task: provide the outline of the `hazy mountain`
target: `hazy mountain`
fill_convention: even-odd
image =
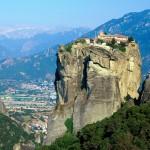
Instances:
[[[113,19],[109,21],[98,27],[92,31],[84,35],[86,37],[94,37],[102,31],[113,34],[117,33],[124,34],[129,36],[133,36],[139,44],[140,47],[143,60],[143,72],[144,74],[149,71],[150,61],[150,37],[149,39],[150,33],[150,8],[149,10],[145,10],[141,12],[135,12],[129,13],[118,19]]]
[[[83,28],[69,29],[62,32],[54,32],[50,31],[47,29],[35,29],[29,28],[25,27],[27,28],[8,29],[3,31],[3,33],[0,29],[0,78],[3,79],[15,79],[19,80],[19,79],[23,80],[42,79],[48,78],[50,75],[54,75],[56,66],[56,54],[58,45],[63,44],[65,44],[80,37],[90,29]]]
[[[0,78],[3,79],[8,79],[23,80],[44,79],[52,77],[53,73],[54,74],[56,66],[56,50],[54,49],[49,49],[49,50],[35,54],[31,56],[22,57],[16,58],[8,58],[0,61]]]
[[[30,38],[40,33],[47,32],[51,33],[55,30],[54,29],[50,29],[49,27],[40,26],[42,27],[38,26],[0,26],[0,36],[2,36],[6,37],[10,39],[25,39]]]
[[[89,31],[89,29],[85,28],[66,29],[61,31],[51,31],[50,29],[44,28],[40,29],[38,28],[20,27],[16,28],[7,28],[2,30],[0,27],[0,59],[2,59],[11,57],[15,57],[28,56],[42,51],[55,46],[59,44],[64,44],[69,42],[79,37]]]

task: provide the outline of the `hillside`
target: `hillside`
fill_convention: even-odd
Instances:
[[[145,74],[149,71],[150,61],[150,37],[149,39],[150,31],[150,10],[145,10],[141,12],[137,12],[129,13],[118,19],[113,19],[109,21],[98,27],[92,31],[84,35],[84,37],[94,37],[102,31],[112,34],[122,34],[134,37],[139,44],[143,61],[143,67],[142,65],[143,73],[144,74]]]
[[[61,138],[57,139],[51,146],[46,146],[42,148],[37,149],[39,150],[72,150],[70,149],[79,150],[109,150],[132,150],[130,149],[139,150],[146,150],[150,149],[150,115],[149,117],[150,111],[150,103],[142,104],[139,106],[133,106],[129,103],[127,103],[123,105],[123,106],[118,112],[114,113],[112,117],[104,119],[103,121],[88,125],[79,131],[76,136],[68,132]]]
[[[0,61],[0,78],[2,79],[6,79],[23,80],[30,80],[47,79],[50,77],[52,77],[56,67],[56,57],[55,50],[51,49],[49,50],[35,54],[31,56],[22,57],[16,58],[11,58],[5,59]]]
[[[50,77],[53,77],[55,72],[56,66],[56,55],[57,49],[59,44],[65,44],[72,41],[79,37],[83,34],[90,30],[83,28],[79,28],[67,30],[63,32],[56,32],[42,31],[41,28],[39,32],[38,30],[32,31],[33,30],[26,28],[28,29],[21,28],[20,30],[14,29],[11,33],[4,31],[6,32],[3,36],[0,30],[0,78],[2,79],[27,80],[33,80],[44,79],[44,80]]]
[[[57,104],[56,108],[50,115],[48,122],[48,132],[46,142],[46,144],[50,144],[57,138],[62,136],[66,132],[65,121],[69,118],[73,119],[74,126],[73,130],[78,131],[86,125],[103,119],[110,116],[120,108],[122,102],[124,102],[124,99],[128,94],[134,99],[138,98],[138,93],[137,91],[140,85],[141,79],[141,59],[138,46],[135,41],[130,41],[128,37],[122,35],[121,39],[116,35],[102,35],[92,39],[79,39],[72,43],[60,47],[58,52],[57,59],[57,66],[55,80],[55,87],[57,94]]]
[[[32,80],[45,79],[51,76],[51,78],[55,70],[56,66],[55,64],[56,60],[55,54],[52,53],[52,55],[48,50],[47,52],[43,52],[30,56],[18,58],[10,58],[0,61],[0,78],[10,80],[8,79],[21,80]]]
[[[31,140],[31,138],[16,122],[12,120],[8,117],[0,113],[0,150],[12,150],[14,145],[15,144],[20,142],[24,142],[30,140]]]

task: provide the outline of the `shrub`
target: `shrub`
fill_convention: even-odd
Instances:
[[[116,42],[117,41],[113,38],[111,42],[112,45],[115,45]]]
[[[120,51],[125,52],[126,50],[126,49],[125,45],[120,44],[119,43],[117,47]]]
[[[55,139],[57,140],[50,146],[44,146],[40,148],[35,149],[38,150],[80,150],[80,148],[79,139],[77,137],[70,133],[66,133],[62,138]]]
[[[101,122],[98,122],[94,124],[90,125],[88,125],[84,128],[81,131],[78,135],[79,140],[80,138],[80,143],[83,150],[86,150],[87,146],[90,149],[92,145],[92,150],[97,149],[111,149],[109,150],[116,149],[150,149],[150,118],[148,114],[148,111],[150,114],[150,104],[144,104],[140,106],[134,106],[128,109],[128,105],[124,105],[123,108],[122,108],[111,117],[109,119],[105,119]],[[93,147],[96,146],[95,148]]]
[[[114,38],[110,41],[112,42],[107,42],[107,45],[113,48],[114,49],[116,45],[116,40]]]
[[[97,39],[97,43],[100,43],[101,44],[105,42],[101,39]]]
[[[67,128],[67,132],[73,133],[73,118],[71,118],[73,117],[69,118],[65,121],[65,125]]]
[[[86,42],[86,40],[84,39],[79,39],[74,42],[76,43],[80,43],[85,44]]]
[[[150,149],[150,103],[142,104],[139,106],[135,106],[129,107],[128,103],[125,103],[121,109],[112,116],[101,121],[86,126],[75,136],[69,132],[68,132],[62,137],[57,139],[51,146],[47,147],[47,149],[39,149],[42,150],[90,150],[88,149],[96,150],[100,149],[101,150],[108,150],[106,149],[113,150],[117,150],[128,149],[126,150],[135,149],[135,150],[142,149],[146,149],[144,150]],[[67,119],[66,122],[66,126],[69,127],[72,119]]]
[[[130,36],[128,39],[128,42],[130,42],[134,41],[134,38]]]
[[[64,46],[64,47],[66,51],[71,53],[71,51],[73,43],[70,43]]]
[[[0,113],[0,150],[12,150],[14,145],[17,143],[21,142],[25,142],[30,140],[34,140],[33,135],[28,135],[19,124],[12,120],[8,117]]]

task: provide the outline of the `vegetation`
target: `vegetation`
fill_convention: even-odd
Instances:
[[[71,53],[71,51],[73,43],[70,43],[64,46],[64,47],[66,51]]]
[[[118,43],[117,43],[115,39],[112,39],[112,41],[107,43],[107,45],[113,48],[114,49],[119,50],[123,52],[127,51],[126,50],[126,44],[122,42]]]
[[[114,113],[112,117],[104,119],[103,121],[88,125],[81,130],[76,136],[68,132],[61,138],[59,138],[50,146],[45,147],[38,149],[41,150],[90,150],[88,149],[95,150],[128,150],[137,150],[144,149],[142,150],[150,149],[150,103],[139,105],[141,106],[130,106],[130,108],[127,102],[118,112]]]
[[[55,139],[57,140],[50,146],[45,146],[37,148],[36,150],[80,150],[80,146],[79,142],[80,143],[78,138],[74,135],[70,133],[67,132],[62,138]]]
[[[64,46],[64,48],[66,51],[71,53],[71,50],[74,43],[77,44],[77,43],[86,44],[86,40],[83,38],[81,38],[79,39],[74,42],[69,43]],[[60,48],[60,50],[61,50],[61,49]]]
[[[84,39],[79,39],[74,42],[76,43],[80,43],[85,44],[86,42],[86,40]]]
[[[118,150],[127,149],[127,150],[134,149],[150,149],[150,115],[149,117],[150,109],[150,104],[145,104],[140,106],[136,106],[129,108],[126,105],[111,117],[100,122],[94,123],[96,124],[89,125],[82,129],[80,133],[78,135],[79,140],[80,138],[81,149],[85,150],[88,149],[99,149],[103,150],[112,149]]]
[[[123,52],[127,51],[126,50],[126,44],[122,42],[121,43],[117,45],[117,49],[118,49]]]
[[[20,125],[19,125],[14,121],[12,120],[8,117],[2,114],[0,114],[0,150],[12,150],[14,145],[17,143],[21,142],[25,142],[32,139],[34,137],[32,137],[25,132]]]
[[[113,47],[116,43],[116,40],[113,38],[111,42],[111,44]]]
[[[65,121],[65,125],[67,128],[67,132],[72,133],[73,133],[73,118],[71,118],[73,117],[69,118]]]
[[[105,42],[101,39],[97,39],[97,43],[100,43],[101,44]]]
[[[128,39],[128,42],[130,42],[134,41],[134,38],[130,36]]]

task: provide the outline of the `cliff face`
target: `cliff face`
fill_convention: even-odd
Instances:
[[[0,102],[0,113],[7,114],[7,110],[3,102],[1,100]]]
[[[115,50],[111,47],[107,46],[104,44],[91,43],[89,39],[86,39],[85,42],[81,41],[76,42],[67,46],[60,48],[58,53],[57,62],[56,79],[55,84],[58,97],[56,110],[51,114],[49,118],[48,133],[46,144],[50,144],[52,142],[58,137],[64,134],[67,130],[64,124],[67,118],[73,118],[73,126],[75,132],[82,128],[82,127],[86,125],[103,119],[110,116],[117,111],[124,99],[128,94],[133,98],[137,98],[138,96],[137,90],[138,90],[140,84],[141,74],[141,61],[138,47],[135,42],[126,43],[125,47],[126,51],[122,52],[119,50]]]
[[[142,103],[149,102],[150,102],[150,75],[147,75],[147,76],[144,82],[143,83],[142,91],[140,96],[140,100]]]

